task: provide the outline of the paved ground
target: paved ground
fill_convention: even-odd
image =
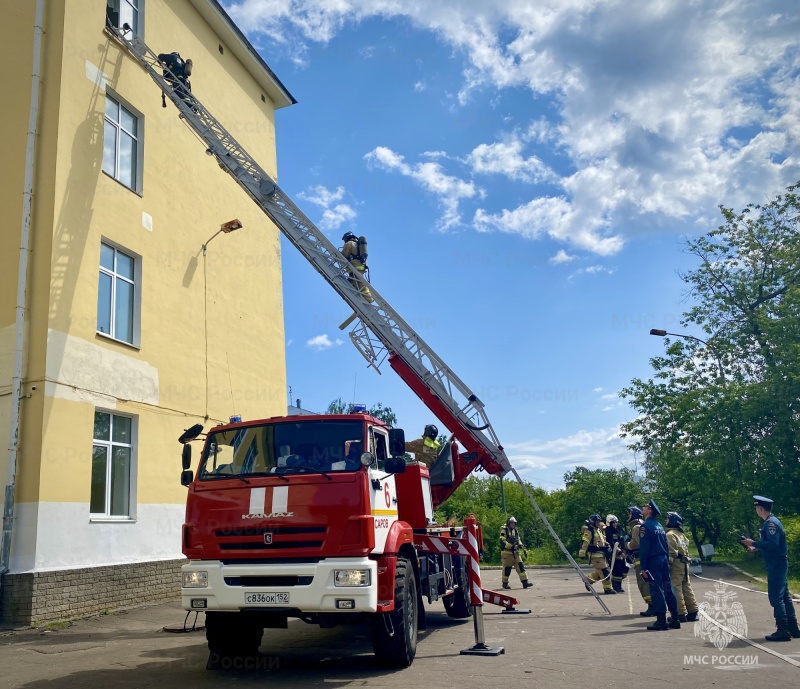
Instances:
[[[646,632],[647,621],[637,614],[643,607],[636,588],[626,585],[626,594],[602,597],[612,614],[607,616],[571,570],[531,571],[534,587],[523,591],[515,579],[512,591],[533,614],[504,615],[496,608],[486,605],[484,617],[487,644],[504,647],[506,654],[495,657],[461,656],[458,651],[474,645],[473,621],[450,621],[439,603],[428,609],[429,629],[420,638],[416,660],[408,670],[388,671],[375,665],[367,631],[356,626],[324,630],[293,620],[287,630],[266,630],[261,648],[263,669],[249,672],[225,671],[209,672],[204,669],[207,656],[203,632],[172,634],[161,629],[181,625],[184,615],[176,602],[85,619],[60,630],[0,630],[0,687],[35,689],[103,688],[242,687],[268,684],[280,687],[384,687],[421,689],[430,685],[477,689],[489,686],[526,687],[709,687],[716,684],[731,689],[759,686],[783,687],[798,686],[800,667],[735,639],[721,651],[695,634],[694,623],[666,632]],[[763,634],[774,630],[767,596],[729,587],[743,607],[748,627],[747,636],[789,658],[800,661],[800,640],[784,643],[763,642]],[[732,569],[706,568],[705,575],[745,586],[749,582]],[[500,571],[484,571],[484,588],[499,588]],[[714,586],[713,582],[693,579],[698,601]]]

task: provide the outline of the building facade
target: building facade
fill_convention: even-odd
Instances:
[[[197,422],[208,428],[235,415],[256,419],[285,413],[286,403],[285,357],[279,231],[228,175],[222,172],[170,102],[164,109],[159,88],[105,27],[107,22],[130,25],[156,53],[178,52],[193,61],[192,91],[269,174],[276,175],[275,110],[296,102],[215,0],[30,0],[3,4],[0,14],[0,52],[7,66],[0,138],[4,150],[0,202],[6,221],[0,245],[0,479],[14,487],[10,553],[2,581],[2,620],[28,625],[177,595],[186,489],[180,485],[180,433]],[[32,149],[27,145],[34,90],[39,94]],[[26,170],[32,180],[31,213],[24,212]],[[236,219],[243,226],[233,233],[217,233],[224,223]],[[38,3],[43,3],[42,32],[35,26]],[[42,56],[38,76],[34,69],[34,50]],[[21,370],[15,366],[18,351],[23,353]]]

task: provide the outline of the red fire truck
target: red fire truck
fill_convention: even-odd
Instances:
[[[415,657],[418,628],[425,628],[424,602],[442,600],[448,614],[457,619],[471,616],[464,555],[426,552],[425,537],[444,536],[453,543],[463,535],[461,529],[434,525],[434,491],[450,493],[455,487],[455,465],[471,459],[458,454],[457,443],[447,443],[430,470],[423,463],[404,461],[404,433],[364,413],[357,414],[292,416],[226,424],[212,428],[206,436],[196,475],[192,472],[190,439],[202,430],[197,425],[182,437],[184,444],[182,484],[189,486],[182,549],[189,561],[183,568],[182,598],[184,609],[205,611],[211,667],[226,658],[255,657],[265,628],[286,628],[290,617],[325,627],[357,622],[371,623],[374,653],[384,665],[408,667]]]

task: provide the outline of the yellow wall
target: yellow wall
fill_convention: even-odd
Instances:
[[[93,0],[47,2],[41,126],[37,155],[37,193],[34,217],[34,243],[29,292],[30,333],[26,384],[38,387],[23,403],[24,444],[21,448],[17,501],[85,502],[88,517],[94,408],[138,415],[138,504],[184,502],[186,490],[179,485],[180,449],[176,436],[197,421],[209,427],[234,413],[259,418],[286,413],[286,384],[279,232],[232,179],[222,172],[170,103],[163,110],[158,86],[104,29],[104,3]],[[218,51],[221,42],[187,0],[148,0],[145,6],[145,40],[155,52],[177,51],[194,61],[193,92],[271,175],[276,173],[273,103],[229,50]],[[105,238],[142,257],[141,343],[138,349],[95,334],[100,243]],[[143,194],[133,192],[102,172],[105,85],[89,79],[95,69],[106,75],[109,89],[144,115]],[[11,207],[11,229],[18,232],[28,97],[14,99],[10,127],[0,128],[0,141],[12,147],[14,164],[1,171],[0,202]],[[4,6],[2,54],[6,65],[30,60],[34,2]],[[0,348],[4,327],[13,325],[13,291],[18,253],[4,250],[0,255]],[[238,217],[245,227],[233,234],[216,236],[203,257],[202,246],[223,222]],[[29,93],[29,69],[6,70],[16,93]],[[5,418],[6,397],[0,397],[0,420]],[[152,232],[144,227],[145,217],[152,218]]]

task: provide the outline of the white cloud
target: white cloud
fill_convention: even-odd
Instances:
[[[426,88],[426,83],[423,81],[416,81],[413,87],[415,92],[421,92],[425,90]]]
[[[597,387],[592,390],[595,392],[602,392],[604,388],[600,387]]]
[[[537,471],[558,469],[565,473],[579,466],[595,469],[619,468],[621,464],[625,466],[633,466],[635,458],[619,435],[619,426],[609,428],[579,431],[566,437],[545,441],[532,440],[504,446],[509,459],[517,471],[524,474],[535,483]]]
[[[598,2],[584,0],[441,0],[435,3],[402,3],[395,0],[238,0],[228,5],[233,18],[247,31],[278,44],[301,65],[307,60],[307,42],[328,42],[344,27],[371,18],[402,18],[454,50],[453,55],[463,58],[463,80],[456,97],[460,104],[478,96],[491,99],[506,91],[524,89],[548,106],[551,117],[531,123],[523,140],[543,148],[523,151],[502,136],[475,148],[470,157],[477,174],[512,174],[519,181],[549,181],[546,152],[561,158],[562,179],[552,181],[559,190],[538,190],[515,208],[479,208],[474,217],[478,229],[517,233],[530,239],[548,236],[603,256],[621,251],[627,238],[659,222],[682,229],[681,223],[716,221],[716,204],[735,207],[770,196],[800,178],[800,82],[797,77],[799,22],[795,0],[664,1],[650,3]],[[458,200],[477,197],[474,187],[469,195],[439,193],[446,211],[442,226],[459,223]],[[448,177],[440,168],[435,176]]]
[[[578,269],[567,278],[571,280],[578,276],[585,274],[588,275],[606,274],[611,275],[616,272],[616,268],[610,268],[600,265],[594,265]]]
[[[548,261],[552,264],[558,265],[568,263],[576,259],[576,256],[568,254],[565,250],[559,250],[555,255],[551,257]]]
[[[321,184],[310,188],[307,192],[299,192],[298,197],[323,208],[322,216],[318,224],[323,231],[336,230],[344,224],[353,221],[357,216],[356,211],[348,204],[336,203],[342,200],[346,192],[344,187],[340,186],[332,191]]]
[[[330,348],[334,346],[340,346],[344,342],[338,338],[332,342],[327,334],[322,334],[306,340],[306,346],[307,346],[316,351],[322,351]]]
[[[424,189],[437,197],[444,212],[437,225],[440,229],[447,230],[460,224],[459,204],[462,199],[471,198],[480,193],[474,184],[446,174],[439,163],[431,162],[418,163],[413,165],[406,163],[404,157],[385,147],[380,146],[363,156],[367,162],[387,171],[396,172],[412,179]]]

